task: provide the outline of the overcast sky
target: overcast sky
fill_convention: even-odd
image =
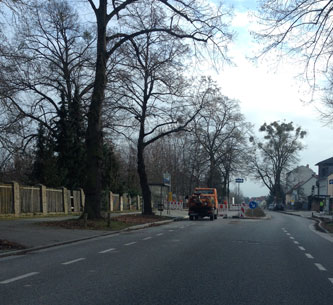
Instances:
[[[255,124],[255,132],[265,122],[270,123],[277,120],[281,121],[294,122],[295,126],[300,126],[309,133],[303,143],[307,146],[300,154],[300,161],[298,165],[308,165],[317,173],[316,163],[333,156],[333,129],[324,125],[320,120],[319,111],[315,108],[320,108],[320,103],[305,103],[301,100],[309,100],[310,96],[309,88],[305,82],[297,79],[297,75],[303,72],[303,66],[298,65],[293,61],[285,58],[283,62],[276,63],[274,54],[269,55],[263,60],[256,63],[250,61],[246,58],[252,56],[259,48],[250,35],[249,31],[259,27],[248,14],[251,11],[256,10],[256,0],[228,0],[234,7],[233,29],[238,32],[233,44],[230,48],[230,54],[236,66],[225,66],[223,70],[213,76],[220,85],[224,95],[239,100],[242,112],[248,121]],[[255,183],[247,177],[241,177],[247,179],[241,186],[241,190],[245,196],[251,196],[268,195],[268,190],[259,183]]]

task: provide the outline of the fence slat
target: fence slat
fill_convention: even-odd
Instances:
[[[13,198],[13,193],[12,186],[10,185],[1,185],[0,188],[0,214],[10,214],[14,213]]]

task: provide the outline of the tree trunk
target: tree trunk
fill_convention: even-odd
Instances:
[[[106,14],[107,1],[100,1],[100,6],[96,13],[98,33],[97,42],[97,54],[95,76],[95,80],[91,103],[89,108],[88,117],[88,124],[86,137],[87,157],[87,178],[85,190],[86,201],[85,204],[85,213],[88,213],[88,218],[100,218],[101,216],[100,210],[101,204],[102,180],[103,143],[102,132],[101,113],[105,95],[106,81],[106,64],[107,60],[106,41],[106,27],[107,23]]]
[[[153,214],[152,210],[151,201],[151,192],[148,183],[147,174],[146,174],[144,158],[144,147],[143,138],[142,140],[140,135],[139,138],[137,148],[138,175],[139,175],[143,199],[143,209],[142,214],[147,215],[151,215]],[[141,131],[140,134],[141,136]]]

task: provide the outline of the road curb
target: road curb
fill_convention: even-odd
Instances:
[[[319,231],[316,227],[315,225],[315,228],[316,230],[323,233],[331,233],[323,227],[322,224],[323,221],[319,218],[313,215],[310,217],[303,217],[302,215],[291,213],[281,211],[280,213],[286,214],[290,215],[295,216],[306,218],[314,220],[318,225],[320,229]]]
[[[157,226],[166,224],[181,220],[180,217],[176,217],[178,218],[168,220],[160,221],[138,225],[133,226],[122,230],[109,232],[95,235],[87,237],[77,239],[69,240],[61,242],[45,245],[29,248],[20,250],[16,250],[0,253],[0,258],[11,256],[20,255],[24,255],[24,254],[40,250],[59,246],[64,245],[71,244],[96,238],[130,231],[138,230],[154,226]]]

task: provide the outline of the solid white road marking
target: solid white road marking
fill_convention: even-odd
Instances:
[[[333,285],[333,278],[328,278],[328,279]]]
[[[324,267],[320,264],[319,263],[315,263],[315,266],[321,271],[327,271],[325,267]]]
[[[308,257],[307,258],[311,259],[315,259],[314,258],[311,254],[307,253],[304,254]]]
[[[102,254],[105,253],[112,251],[116,250],[114,249],[116,248],[112,248],[108,249],[98,252]]]
[[[0,282],[0,284],[6,284],[22,279],[38,274],[40,273],[38,272],[33,272],[29,273],[19,276],[9,279],[5,280]]]
[[[70,261],[62,263],[63,265],[67,265],[78,262],[86,259],[84,258],[80,258]]]
[[[145,238],[141,239],[143,240],[148,240],[153,238],[151,237],[147,237]]]
[[[301,246],[299,246],[299,248],[300,250],[305,251],[305,248]]]
[[[137,243],[135,242],[131,242],[126,244],[125,245],[125,246],[129,246]]]
[[[295,244],[299,244],[299,242],[298,241],[294,241]]]

